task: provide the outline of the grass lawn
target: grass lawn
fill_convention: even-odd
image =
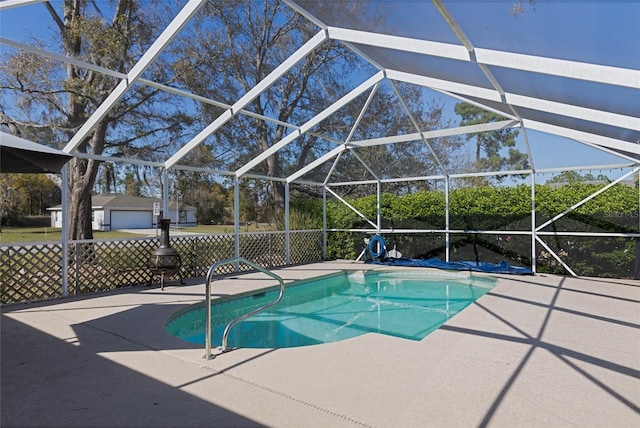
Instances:
[[[0,236],[0,244],[13,243],[40,242],[57,241],[61,240],[61,228],[41,227],[26,228],[10,227],[3,227]],[[193,227],[188,227],[177,229],[187,232],[207,234],[216,234],[233,233],[234,229],[233,225],[198,225]],[[141,234],[131,233],[116,230],[114,231],[94,231],[93,234],[94,239],[138,238],[145,236]],[[257,227],[253,225],[241,227],[240,232],[262,232],[270,230],[267,225],[261,225]],[[170,234],[175,231],[172,227]]]
[[[0,236],[0,243],[13,243],[36,242],[61,241],[61,228],[41,227],[27,228],[3,227]],[[128,238],[135,237],[140,237],[140,235],[117,231],[110,231],[106,232],[94,231],[94,239]]]

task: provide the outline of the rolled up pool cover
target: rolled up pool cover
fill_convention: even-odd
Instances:
[[[524,267],[512,266],[505,261],[503,261],[497,264],[486,262],[463,261],[449,262],[443,261],[437,258],[423,259],[393,258],[385,258],[381,260],[364,259],[365,263],[393,266],[424,267],[436,268],[440,269],[462,271],[473,271],[489,273],[511,274],[522,275],[534,275],[533,271]]]

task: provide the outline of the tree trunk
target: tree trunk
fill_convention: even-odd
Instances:
[[[68,236],[70,240],[83,239],[93,239],[91,218],[91,189],[81,184],[86,174],[88,161],[84,159],[74,159],[71,164],[69,201],[68,204],[68,219],[69,231]]]
[[[70,162],[69,185],[68,218],[69,231],[68,236],[70,240],[87,239],[93,239],[92,226],[92,204],[91,199],[92,191],[97,173],[99,161],[76,158]],[[104,147],[107,127],[106,122],[101,122],[94,131],[89,144],[92,153],[102,153]]]

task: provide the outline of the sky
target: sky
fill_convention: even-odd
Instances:
[[[610,62],[612,57],[616,66],[640,70],[640,1],[537,1],[533,7],[525,1],[525,13],[516,17],[509,15],[511,1],[478,1],[468,0],[444,2],[477,48],[499,40],[493,48],[536,55],[545,55],[577,61],[592,61],[598,64],[606,58],[599,56],[603,51]],[[627,162],[622,159],[557,136],[531,130],[527,131],[536,168],[555,168],[563,166],[614,164]],[[0,12],[0,35],[16,41],[29,41],[33,34],[45,40],[50,31],[51,19],[43,4],[33,4]],[[417,16],[413,20],[403,21],[401,26],[393,22],[387,23],[398,33],[410,37],[426,34],[447,43],[458,43],[454,33],[440,22],[431,26],[425,26],[422,14],[433,14],[432,5],[422,2],[387,2],[391,8],[401,12],[405,9]],[[460,120],[452,110],[458,100],[433,92],[433,96],[444,104],[448,115],[455,120]],[[473,14],[467,13],[469,3],[481,3],[484,7],[474,10]],[[614,13],[617,19],[615,29],[603,28],[610,22]],[[525,150],[521,134],[517,149]],[[0,44],[1,53],[14,51]],[[472,20],[483,22],[481,26],[471,25]],[[564,38],[562,32],[572,34]],[[615,100],[611,100],[612,105],[615,109]]]

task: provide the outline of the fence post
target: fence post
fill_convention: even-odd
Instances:
[[[634,270],[634,279],[640,279],[640,238],[635,238],[635,249]]]
[[[193,261],[193,271],[191,276],[194,277],[198,276],[198,261],[197,263],[198,257],[198,242],[199,238],[197,235],[194,240],[194,245],[193,254],[194,252]]]
[[[79,255],[81,251],[82,247],[82,245],[78,243],[75,243],[74,248],[74,262],[73,260],[74,266],[74,295],[78,295],[79,281]]]
[[[290,201],[289,186],[289,182],[285,182],[285,265],[289,266],[290,262]]]
[[[69,249],[68,242],[68,188],[69,185],[68,180],[68,164],[65,164],[61,171],[61,198],[62,202],[61,217],[61,232],[62,254],[62,296],[65,297],[68,295],[68,253]]]

